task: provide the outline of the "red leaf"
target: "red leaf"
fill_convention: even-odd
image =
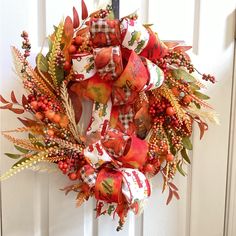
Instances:
[[[176,198],[178,201],[180,199],[179,194],[175,191],[173,191],[173,194]]]
[[[6,105],[0,107],[0,109],[11,109],[13,105],[14,104],[10,103]]]
[[[12,91],[11,94],[11,99],[13,103],[15,103],[19,104],[15,96],[14,91]]]
[[[73,7],[73,25],[74,29],[78,28],[80,24],[79,16],[77,11],[75,7]]]
[[[1,94],[0,96],[0,102],[5,103],[5,104],[8,103],[9,103],[9,102],[5,100],[2,96]]]
[[[71,17],[67,16],[65,20],[64,27],[65,36],[70,40],[73,36],[74,31],[73,27],[73,23]]]
[[[85,0],[81,0],[81,4],[82,14],[82,18],[83,20],[87,18],[88,16],[88,12],[87,7],[84,1]]]
[[[22,95],[22,103],[23,107],[27,107],[25,106],[28,105],[28,101],[25,95]]]
[[[8,109],[17,114],[21,114],[24,113],[24,109],[12,108]]]
[[[175,184],[174,184],[170,182],[169,184],[171,188],[175,190],[176,191],[178,191],[178,189]]]
[[[191,46],[178,46],[173,49],[175,51],[180,51],[184,52],[189,50],[193,47]]]
[[[171,188],[169,188],[169,193],[166,203],[167,206],[169,204],[173,197],[173,190],[172,192]]]

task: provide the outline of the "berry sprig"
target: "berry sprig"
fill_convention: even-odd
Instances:
[[[23,38],[22,44],[22,48],[24,51],[24,55],[23,53],[24,59],[23,66],[21,72],[22,73],[24,73],[28,64],[27,60],[26,60],[28,56],[29,58],[30,54],[31,45],[29,41],[28,34],[26,31],[23,31],[21,35],[22,39]]]
[[[204,74],[202,75],[202,79],[206,81],[210,81],[211,83],[215,83],[216,82],[215,77],[209,74],[208,75]]]

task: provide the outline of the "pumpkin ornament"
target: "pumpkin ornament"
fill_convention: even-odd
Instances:
[[[174,177],[177,171],[184,175],[183,165],[190,162],[187,151],[192,149],[191,138],[193,122],[199,125],[201,138],[208,127],[206,122],[216,119],[211,107],[205,100],[210,98],[200,91],[206,86],[196,77],[196,72],[200,74],[194,67],[186,51],[192,47],[162,42],[149,25],[142,25],[135,13],[120,19],[112,18],[112,8],[108,6],[89,15],[85,4],[82,0],[82,12],[81,19],[75,7],[73,9],[73,19],[69,15],[59,24],[48,38],[50,46],[46,54],[38,53],[35,69],[26,61],[30,54],[29,34],[23,30],[22,52],[13,46],[12,50],[16,73],[22,81],[26,93],[19,102],[13,91],[9,100],[0,96],[1,109],[7,109],[17,114],[23,126],[15,130],[1,132],[3,136],[15,145],[17,154],[6,153],[7,157],[20,159],[1,177],[2,181],[24,169],[36,166],[41,162],[55,163],[59,172],[72,183],[63,189],[67,192],[76,192],[78,206],[91,197],[96,201],[97,218],[103,214],[118,215],[119,219],[118,231],[124,225],[128,212],[133,211],[136,215],[142,208],[142,204],[152,193],[151,178],[158,174],[163,176],[163,189],[169,189],[168,205],[173,196],[179,199],[178,190],[174,183]],[[15,133],[24,132],[28,133],[28,139],[22,139],[11,136]],[[202,74],[203,79],[215,83],[215,78],[210,75]]]

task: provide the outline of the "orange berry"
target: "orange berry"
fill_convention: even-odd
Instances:
[[[175,96],[179,96],[180,92],[178,89],[179,88],[174,87],[170,90],[172,90],[172,92]]]
[[[70,45],[69,49],[68,47],[68,52],[71,54],[75,53],[77,51],[76,46],[72,44],[73,45]]]
[[[166,155],[166,161],[170,162],[174,160],[174,156],[170,153]]]
[[[48,130],[47,131],[48,135],[50,136],[54,136],[54,131],[50,129]]]
[[[41,112],[37,112],[35,115],[37,119],[41,120],[45,117],[44,116]]]
[[[66,128],[68,126],[69,122],[68,117],[67,116],[63,116],[60,121],[60,125],[62,128]]]
[[[32,101],[30,104],[33,109],[36,110],[38,109],[38,102],[36,101]]]
[[[76,173],[72,172],[74,173],[70,173],[69,176],[70,180],[76,180],[78,178]]]
[[[188,95],[186,95],[183,99],[183,101],[187,104],[189,104],[192,100],[192,98]]]
[[[52,120],[55,115],[55,112],[51,110],[47,110],[49,111],[46,111],[45,115],[48,119]]]
[[[59,123],[61,119],[61,116],[59,114],[55,114],[53,118],[53,120],[55,123]]]

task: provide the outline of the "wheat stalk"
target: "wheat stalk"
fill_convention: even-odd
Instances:
[[[58,27],[55,36],[55,40],[52,45],[52,49],[50,54],[49,57],[48,64],[49,62],[49,68],[48,73],[49,73],[51,77],[53,82],[56,89],[57,91],[58,87],[58,83],[56,73],[56,60],[57,54],[60,49],[60,43],[62,38],[63,32],[63,30],[64,24],[61,22]]]
[[[80,133],[79,133],[78,129],[81,130],[81,128],[76,125],[74,109],[70,97],[69,99],[69,95],[67,91],[66,84],[64,83],[62,83],[61,88],[61,94],[62,102],[69,120],[69,127],[70,131],[74,137],[74,138],[77,142],[82,143],[82,142],[79,137],[80,137]]]

